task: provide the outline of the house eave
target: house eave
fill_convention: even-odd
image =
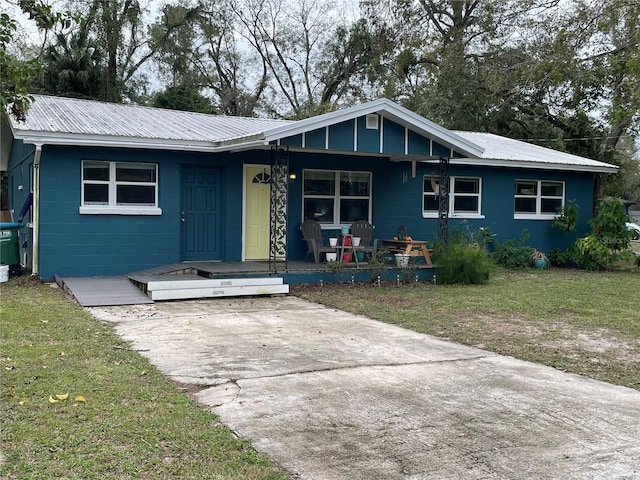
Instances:
[[[166,150],[201,152],[209,152],[232,151],[238,149],[244,149],[261,146],[266,143],[258,138],[250,138],[227,142],[198,142],[182,140],[174,140],[120,137],[78,135],[70,134],[66,135],[43,133],[36,133],[22,134],[17,130],[14,134],[15,138],[19,139],[28,144],[41,145],[76,146],[85,147],[101,147],[139,149]]]
[[[561,163],[540,162],[496,159],[467,158],[453,158],[449,160],[449,165],[480,166],[529,169],[544,170],[571,171],[594,173],[617,173],[618,167],[606,164],[598,165],[581,165]],[[424,163],[437,163],[437,160],[424,160]]]

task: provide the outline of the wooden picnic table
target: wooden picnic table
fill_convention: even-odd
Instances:
[[[424,258],[427,265],[432,266],[430,251],[426,245],[426,241],[408,240],[381,240],[382,249],[387,250],[392,253],[398,253],[413,256],[421,256]]]

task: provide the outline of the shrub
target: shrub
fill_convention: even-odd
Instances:
[[[441,247],[437,252],[436,259],[438,264],[437,277],[438,284],[481,284],[486,283],[489,279],[493,265],[485,250],[479,246],[471,245],[460,239],[454,239]]]
[[[522,269],[530,266],[532,256],[535,250],[533,247],[525,245],[525,243],[529,237],[529,232],[524,229],[518,240],[511,239],[507,240],[502,243],[496,243],[494,252],[492,258],[496,264],[508,269]]]
[[[603,199],[598,202],[597,213],[595,217],[589,221],[592,231],[587,236],[580,238],[576,241],[572,250],[572,259],[578,266],[591,270],[603,270],[610,269],[616,261],[630,258],[632,254],[629,249],[633,233],[624,227],[624,223],[630,220],[625,212],[622,202],[618,199]]]
[[[552,227],[562,230],[568,233],[576,230],[578,218],[579,218],[579,209],[575,200],[570,200],[562,207],[558,208],[557,213],[551,223]]]

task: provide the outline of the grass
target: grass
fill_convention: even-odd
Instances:
[[[217,417],[200,406],[118,338],[110,325],[98,321],[70,302],[59,290],[18,278],[2,284],[0,320],[0,479],[160,479],[169,478],[192,479],[283,479],[290,478],[220,424]]]
[[[640,390],[640,271],[599,272],[554,269],[545,271],[499,272],[486,285],[476,286],[417,284],[376,286],[363,284],[352,286],[326,284],[322,287],[315,285],[292,287],[293,294],[305,299],[465,344]]]
[[[0,285],[0,478],[15,479],[285,479],[289,477],[220,424],[217,417],[196,403],[119,338],[109,324],[98,321],[73,304],[56,288],[19,278]],[[484,286],[445,286],[423,283],[402,285],[342,284],[292,286],[293,295],[451,340],[640,390],[640,270],[630,268],[625,271],[604,273],[557,269],[541,271],[499,272]]]

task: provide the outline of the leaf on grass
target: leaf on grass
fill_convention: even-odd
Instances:
[[[26,398],[22,398],[19,402],[19,405],[23,405],[29,402],[30,401]]]
[[[86,403],[86,398],[83,396],[79,395],[74,398],[75,403],[76,402],[79,402]]]
[[[56,398],[59,400],[65,400],[69,397],[69,393],[64,393],[66,394],[56,394]]]
[[[54,396],[50,395],[49,398],[49,402],[52,403],[58,403],[58,400],[52,397]]]
[[[141,373],[142,376],[147,375],[147,371],[145,370],[144,369]]]
[[[49,323],[49,321],[47,320],[42,320],[40,321],[44,324]]]

